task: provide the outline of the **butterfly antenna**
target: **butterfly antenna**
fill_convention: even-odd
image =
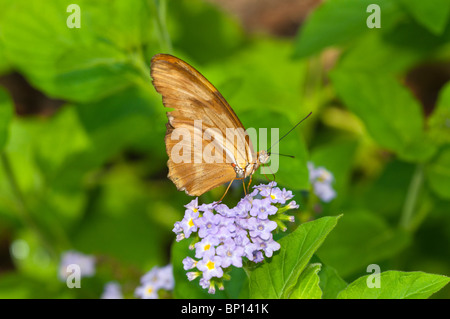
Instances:
[[[294,157],[296,156],[283,154],[268,152],[269,155],[276,155],[288,157],[292,158],[296,158]]]
[[[275,143],[266,151],[268,151],[274,146],[277,144],[285,137],[291,132],[301,123],[309,117],[312,113],[311,111],[305,118],[300,121],[292,128],[285,134]]]

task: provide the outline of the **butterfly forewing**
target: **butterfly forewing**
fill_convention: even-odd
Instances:
[[[250,140],[241,122],[224,98],[212,84],[189,64],[173,56],[159,53],[152,58],[151,67],[151,74],[155,88],[162,96],[164,106],[174,110],[167,113],[168,119],[165,141],[169,158],[168,163],[169,173],[168,177],[173,181],[179,190],[185,190],[188,195],[198,196],[220,185],[236,178],[236,173],[232,165],[233,164],[245,169],[247,164],[255,161],[255,154]],[[179,158],[173,158],[173,153],[177,154],[178,148],[184,143],[192,151],[188,156],[190,160],[186,162],[187,156],[180,163]],[[212,145],[222,156],[220,161],[211,162],[207,152],[201,152]],[[174,139],[172,133],[181,131],[190,133],[190,139],[181,141],[180,136]]]

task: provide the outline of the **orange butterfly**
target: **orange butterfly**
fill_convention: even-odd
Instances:
[[[239,179],[243,180],[250,176],[249,187],[251,182],[251,177],[261,164],[265,164],[269,161],[270,153],[263,150],[255,154],[250,138],[238,117],[224,98],[212,84],[199,72],[187,63],[171,55],[165,54],[156,54],[151,61],[151,75],[156,91],[161,94],[164,106],[175,110],[166,113],[168,117],[167,129],[165,138],[166,150],[169,157],[168,164],[169,172],[168,176],[174,183],[178,190],[184,190],[188,195],[199,196],[212,189],[229,182],[225,195],[234,180]],[[211,148],[212,144],[215,149],[214,155],[201,151]],[[181,155],[183,161],[178,158],[180,149],[186,150],[190,153]],[[190,135],[185,139],[179,141],[181,135]],[[230,137],[230,129],[233,133]],[[200,122],[201,126],[195,125]]]

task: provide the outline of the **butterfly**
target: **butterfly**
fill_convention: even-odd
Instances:
[[[151,61],[150,72],[156,91],[162,95],[162,100],[165,107],[173,109],[167,113],[168,120],[165,138],[166,149],[169,159],[167,164],[169,169],[168,178],[172,180],[178,190],[183,191],[192,196],[199,196],[210,190],[228,182],[229,184],[224,196],[234,180],[240,180],[244,182],[245,178],[250,177],[248,188],[251,183],[251,178],[260,165],[265,165],[270,159],[270,152],[263,150],[255,153],[251,140],[239,118],[221,94],[203,75],[190,65],[177,57],[167,54],[156,54]],[[212,144],[215,149],[214,156],[201,151],[210,148]],[[181,141],[180,133],[184,133],[189,137]],[[182,156],[184,160],[180,161],[179,154],[180,149],[184,150]],[[226,134],[233,132],[232,137]],[[186,149],[189,154],[183,154]],[[201,126],[196,125],[201,122]]]

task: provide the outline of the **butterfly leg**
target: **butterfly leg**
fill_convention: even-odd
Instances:
[[[253,173],[251,176],[250,174],[249,182],[247,188],[247,193],[250,193],[250,185],[251,185]]]
[[[271,166],[267,166],[271,172],[271,174],[272,174],[274,178],[273,180],[275,183],[276,178],[275,174],[273,172],[270,167]],[[272,194],[271,193],[273,188],[272,186],[271,188],[270,197]]]
[[[235,179],[233,179],[229,184],[225,192],[221,198],[218,202],[219,203],[221,202],[227,193],[228,191]]]

